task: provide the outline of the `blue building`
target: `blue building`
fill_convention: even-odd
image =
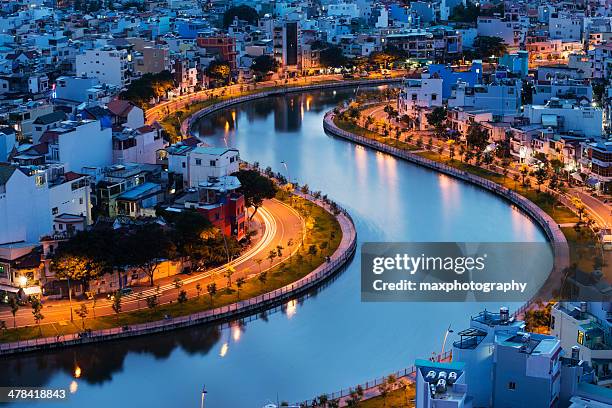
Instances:
[[[553,336],[524,332],[525,323],[510,316],[507,308],[501,307],[499,313],[493,313],[486,310],[471,318],[469,328],[458,333],[459,340],[454,342],[452,356],[453,361],[449,363],[438,363],[420,360],[416,361],[416,408],[456,407],[479,408],[487,407],[506,408],[556,407],[561,408],[596,408],[612,406],[612,389],[595,385],[599,373],[586,361],[580,359],[583,348],[577,345],[565,351],[561,346],[560,340]]]
[[[389,6],[389,14],[392,20],[398,22],[407,23],[411,22],[411,17],[410,8],[399,4],[394,3]]]
[[[560,360],[561,348],[560,343],[555,337],[524,332],[525,324],[509,316],[508,308],[501,308],[499,313],[484,311],[471,318],[469,328],[458,333],[460,339],[453,344],[453,361],[465,363],[464,374],[469,396],[473,398],[473,407],[498,407],[502,408],[521,407],[553,407],[559,399],[560,383]]]
[[[204,21],[186,20],[181,20],[176,22],[176,30],[181,38],[188,39],[196,39],[199,32],[204,31],[210,26]]]
[[[451,96],[453,87],[459,82],[464,82],[471,86],[481,83],[482,79],[482,61],[478,60],[474,60],[471,67],[468,71],[454,71],[450,65],[438,64],[432,64],[428,66],[429,73],[432,77],[436,75],[443,80],[443,89],[442,98],[447,99]]]
[[[503,65],[507,68],[509,72],[519,75],[521,78],[525,78],[528,73],[528,65],[529,55],[528,51],[521,50],[512,54],[507,53],[499,58],[499,65]]]

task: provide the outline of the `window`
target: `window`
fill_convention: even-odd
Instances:
[[[435,93],[431,95],[431,99],[432,101],[436,101],[437,99],[437,93],[436,95]]]
[[[508,385],[508,389],[511,390],[516,390],[516,383],[514,382],[509,382]]]
[[[196,159],[195,162],[197,166],[201,166],[202,162],[201,159]]]
[[[184,162],[182,162],[182,168],[185,168],[186,167],[186,163]]]
[[[550,328],[553,329],[555,328],[555,316],[551,316],[551,321]]]
[[[210,162],[210,166],[213,167],[217,166],[216,165],[216,161],[215,160],[211,160]]]
[[[584,332],[582,331],[578,331],[577,340],[578,344],[583,345],[584,343]]]

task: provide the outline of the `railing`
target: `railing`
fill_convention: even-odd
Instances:
[[[351,394],[360,389],[364,391],[377,387],[387,381],[390,376],[395,376],[398,380],[402,378],[407,378],[411,381],[415,380],[414,378],[410,378],[416,373],[416,366],[413,366],[391,373],[387,376],[376,378],[354,386],[330,393],[324,394],[329,401],[336,400],[351,396]],[[444,353],[438,354],[435,359],[437,361],[444,361],[452,358],[452,351],[448,351]],[[311,401],[304,401],[295,405],[300,406],[311,406]],[[320,397],[318,396],[314,398]]]
[[[333,122],[334,112],[329,112],[325,115],[324,124],[324,129],[333,134],[379,150],[418,164],[469,182],[484,188],[497,194],[507,199],[523,210],[536,221],[544,231],[548,239],[553,243],[567,245],[567,241],[563,233],[553,219],[534,203],[510,189],[487,179],[436,161],[420,156],[409,151],[394,147],[378,141],[348,132],[337,127]],[[568,263],[564,267],[569,266],[569,258]]]
[[[341,217],[345,217],[349,231],[343,231],[343,238],[338,248],[330,258],[328,262],[324,263],[308,275],[294,282],[276,290],[225,306],[185,316],[115,328],[91,331],[85,334],[79,333],[0,344],[0,355],[31,351],[43,348],[51,348],[96,342],[168,331],[195,325],[220,322],[255,313],[286,302],[314,288],[335,274],[355,253],[357,243],[355,227],[351,217],[345,210],[340,208]],[[330,208],[324,208],[331,212]],[[345,237],[349,240],[347,244]]]

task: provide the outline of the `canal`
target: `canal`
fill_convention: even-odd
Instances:
[[[311,297],[293,302],[244,324],[227,327],[201,327],[143,338],[3,359],[0,384],[67,388],[72,392],[65,403],[43,403],[47,407],[199,407],[201,386],[206,385],[208,407],[236,408],[249,407],[258,408],[271,401],[297,401],[353,385],[413,364],[415,358],[426,358],[441,349],[443,337],[449,324],[456,331],[467,327],[470,316],[486,306],[494,310],[501,305],[470,303],[360,303],[360,259],[358,253],[352,262],[335,280]],[[501,199],[470,185],[325,134],[322,128],[323,113],[354,95],[355,90],[344,89],[290,95],[245,103],[202,119],[192,131],[210,145],[238,147],[243,159],[271,168],[326,194],[349,210],[355,220],[359,241],[476,241],[503,242],[545,241],[544,235],[528,218]]]

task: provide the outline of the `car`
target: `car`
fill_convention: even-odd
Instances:
[[[126,287],[119,289],[119,291],[122,296],[129,295],[133,293],[133,289],[129,287]],[[107,294],[107,299],[113,301],[114,301],[116,292],[112,292]]]
[[[129,287],[123,287],[125,288],[121,288],[120,291],[122,295],[129,295],[133,293],[133,289]]]

